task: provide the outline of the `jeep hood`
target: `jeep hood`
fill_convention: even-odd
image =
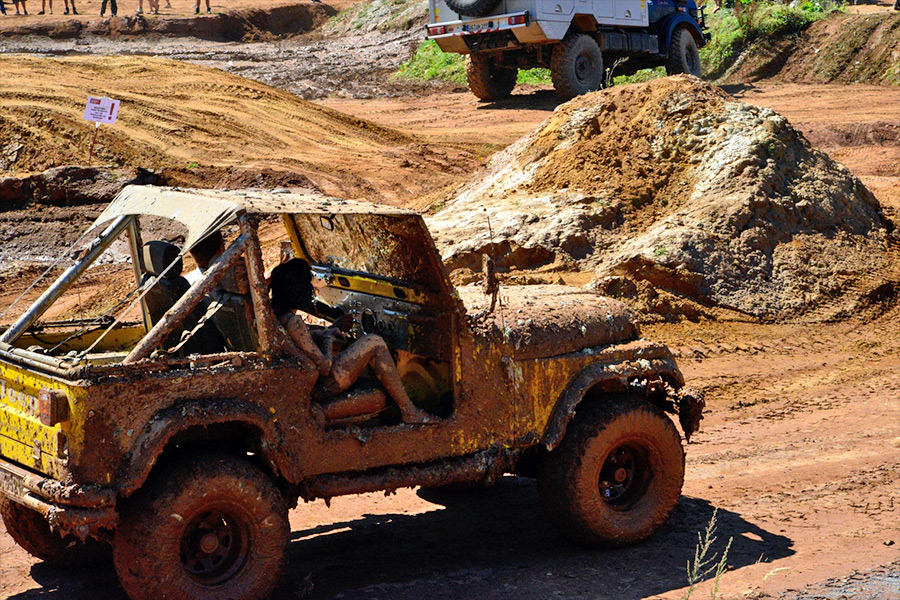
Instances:
[[[501,286],[500,298],[493,312],[489,314],[490,298],[484,294],[480,286],[471,285],[456,288],[467,311],[467,320],[476,336],[494,339],[510,346],[512,354],[517,360],[552,357],[577,351],[587,348],[634,340],[641,336],[635,314],[621,302],[573,287],[561,285]]]

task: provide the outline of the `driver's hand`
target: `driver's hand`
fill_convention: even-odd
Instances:
[[[354,318],[352,314],[344,313],[334,321],[333,326],[342,332],[345,333],[349,332],[355,323]]]

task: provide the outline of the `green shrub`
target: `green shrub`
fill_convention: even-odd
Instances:
[[[826,17],[836,11],[842,10],[841,0],[807,0],[798,6],[792,6],[767,1],[737,0],[733,8],[724,8],[708,17],[712,39],[701,51],[701,58],[705,73],[712,77],[721,76],[747,45],[761,38],[783,37],[800,33],[816,21]]]
[[[442,52],[434,40],[427,40],[420,44],[412,58],[401,65],[397,75],[404,78],[423,81],[440,80],[462,84],[466,84],[464,55]]]
[[[412,58],[408,61],[402,63],[396,75],[404,78],[422,81],[441,80],[465,85],[465,57],[459,54],[442,52],[434,40],[426,40],[420,44]],[[551,83],[549,69],[536,68],[519,70],[516,83],[541,85]]]
[[[520,84],[548,85],[552,83],[549,70],[544,68],[534,68],[532,69],[520,69],[517,76],[517,83]]]

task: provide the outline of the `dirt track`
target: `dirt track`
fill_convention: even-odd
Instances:
[[[697,533],[718,508],[719,552],[728,537],[735,537],[721,590],[727,598],[897,600],[900,596],[900,439],[900,304],[890,299],[867,313],[837,324],[801,325],[702,322],[644,327],[644,336],[668,343],[678,354],[686,379],[706,392],[710,411],[688,453],[684,495],[670,522],[647,543],[628,549],[596,552],[573,547],[557,536],[539,512],[533,483],[509,478],[487,492],[445,497],[406,489],[386,498],[379,494],[335,499],[330,510],[321,503],[302,505],[291,513],[293,566],[277,598],[325,598],[585,598],[598,599],[683,598],[685,562],[692,557]],[[844,163],[870,187],[896,221],[900,215],[900,106],[896,87],[760,84],[726,88],[740,99],[781,111],[819,147]],[[364,100],[327,98],[320,104],[378,123],[430,147],[451,149],[470,169],[484,156],[529,131],[557,105],[548,89],[526,88],[510,102],[483,104],[464,93]],[[124,599],[111,566],[70,574],[48,568],[23,553],[5,533],[0,534],[0,598]],[[424,194],[414,205],[425,209],[436,188],[370,164],[373,156],[401,161],[409,145],[385,143],[390,150],[341,150],[341,165],[374,181],[357,190],[373,189],[392,200]],[[282,160],[260,146],[221,149],[231,154],[224,164],[264,151],[259,165]],[[329,135],[302,144],[302,149],[324,160],[335,155],[320,145]],[[415,176],[448,183],[452,177],[431,166]],[[74,101],[55,92],[48,104],[74,111]],[[191,152],[174,146],[171,154],[179,165],[193,160]],[[708,597],[703,588],[694,597]]]

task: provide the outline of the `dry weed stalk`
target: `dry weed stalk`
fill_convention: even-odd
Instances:
[[[720,559],[716,562],[716,554],[709,555],[710,550],[716,539],[716,527],[717,509],[715,509],[703,533],[698,533],[698,544],[696,548],[693,563],[689,560],[687,564],[687,572],[689,587],[684,596],[684,600],[690,600],[696,585],[705,578],[712,573],[714,584],[710,592],[710,600],[716,600],[720,597],[719,593],[720,581],[727,567],[727,558],[734,537],[729,539]]]

